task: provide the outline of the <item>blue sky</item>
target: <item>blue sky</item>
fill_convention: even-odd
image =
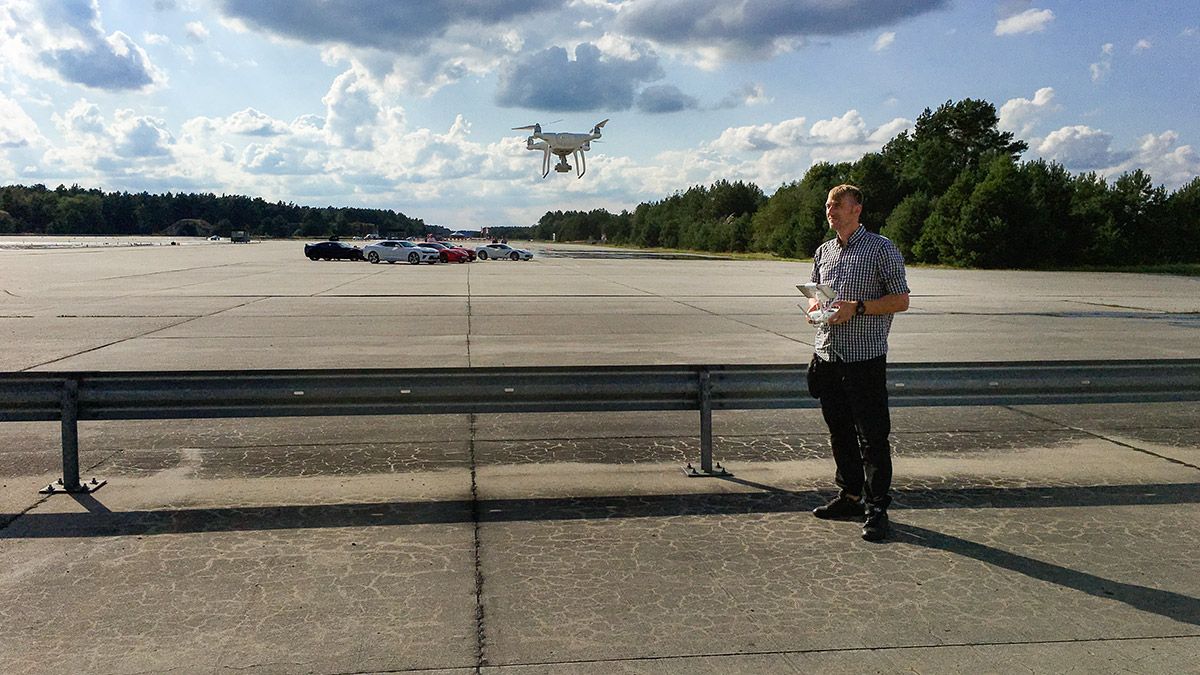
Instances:
[[[546,210],[606,208],[614,212],[720,179],[753,181],[768,193],[801,177],[815,161],[854,160],[909,127],[924,108],[969,97],[990,100],[1000,112],[1002,126],[1030,144],[1025,158],[1046,157],[1071,169],[1111,176],[1140,167],[1171,190],[1200,174],[1200,4],[1193,0],[1172,2],[999,0],[424,0],[0,0],[0,184],[74,184],[111,190],[245,194],[301,204],[389,208],[453,228],[533,224]],[[588,158],[588,174],[540,176],[540,153],[526,151],[519,126],[541,121],[551,131],[586,131],[603,118],[612,118]]]

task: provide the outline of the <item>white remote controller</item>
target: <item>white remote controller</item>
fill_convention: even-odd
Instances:
[[[839,311],[835,308],[819,308],[807,313],[809,317],[814,323],[826,323]]]
[[[830,286],[823,284],[809,283],[795,286],[803,295],[820,303],[818,308],[806,313],[810,320],[816,323],[828,323],[829,319],[837,313],[837,309],[826,305],[836,299],[836,291]]]

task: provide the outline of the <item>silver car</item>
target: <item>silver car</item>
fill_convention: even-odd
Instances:
[[[439,262],[439,253],[435,250],[418,246],[413,242],[401,240],[385,240],[370,244],[363,248],[362,252],[365,259],[372,263],[383,261],[390,263],[401,261],[416,265],[422,262],[433,264]]]

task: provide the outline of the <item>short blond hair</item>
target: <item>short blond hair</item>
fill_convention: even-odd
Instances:
[[[828,194],[828,198],[838,202],[847,194],[853,197],[855,202],[860,205],[863,203],[863,198],[862,191],[856,186],[849,184],[842,184],[832,188]]]

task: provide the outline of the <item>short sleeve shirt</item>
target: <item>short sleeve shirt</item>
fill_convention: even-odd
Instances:
[[[888,295],[909,293],[903,258],[895,244],[885,237],[868,231],[860,225],[843,246],[836,237],[821,245],[815,253],[811,281],[829,285],[836,291],[838,301],[872,300]],[[886,355],[888,346],[888,337],[894,314],[856,316],[846,323],[834,326],[817,324],[815,352],[825,360],[862,361]]]

